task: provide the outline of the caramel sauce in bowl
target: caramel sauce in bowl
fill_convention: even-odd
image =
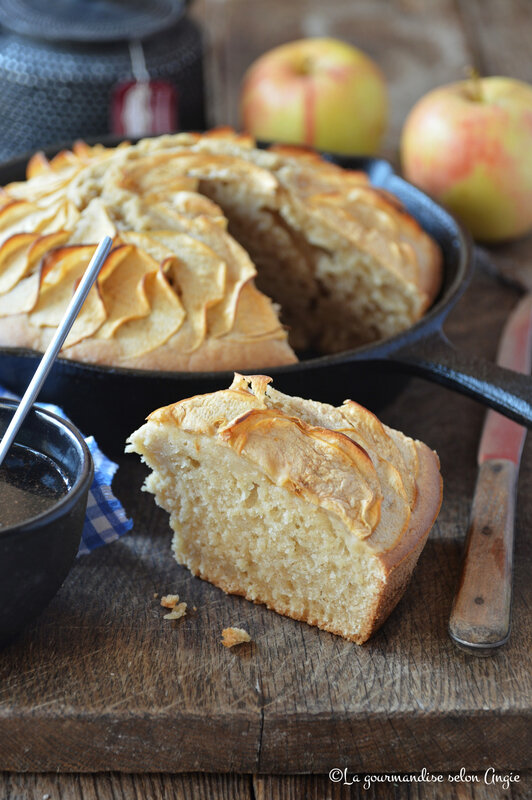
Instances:
[[[82,435],[73,425],[46,411],[33,407],[17,435],[16,440],[0,468],[0,645],[5,644],[42,611],[55,595],[66,577],[78,550],[85,516],[87,497],[93,474],[92,459]],[[7,427],[17,404],[0,398],[0,438]]]
[[[13,444],[0,468],[0,529],[16,525],[41,514],[51,508],[68,491],[69,483],[59,466],[50,457],[24,446]]]

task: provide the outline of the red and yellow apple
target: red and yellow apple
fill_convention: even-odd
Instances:
[[[409,180],[443,203],[462,220],[476,239],[487,242],[502,241],[523,235],[532,229],[532,85],[513,79],[502,77],[474,78],[441,87],[428,93],[414,106],[406,120],[401,137],[401,157],[403,174]]]
[[[282,45],[266,53],[251,65],[243,79],[240,105],[241,121],[245,130],[259,140],[305,145],[319,149],[342,154],[373,154],[378,151],[386,128],[388,115],[388,100],[385,80],[379,68],[365,53],[347,43],[331,38],[308,38]]]

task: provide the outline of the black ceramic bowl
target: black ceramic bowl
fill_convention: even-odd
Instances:
[[[73,425],[48,412],[34,407],[27,416],[16,438],[16,443],[51,458],[60,468],[68,484],[68,491],[45,511],[16,525],[0,528],[0,645],[7,643],[25,625],[42,611],[55,595],[68,573],[79,547],[86,509],[87,497],[93,474],[92,457],[82,436]],[[0,438],[7,427],[17,405],[11,401],[0,399]]]

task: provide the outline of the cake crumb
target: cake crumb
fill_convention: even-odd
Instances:
[[[161,600],[160,605],[166,608],[172,609],[178,604],[179,600],[179,595],[175,594],[176,595],[167,595],[163,596]]]
[[[179,619],[185,615],[186,613],[187,604],[184,602],[182,602],[172,607],[172,610],[167,614],[165,614],[163,618],[169,620],[174,620]]]
[[[158,599],[159,595],[158,592],[155,592],[153,595],[153,599]]]
[[[222,630],[222,644],[226,647],[230,648],[236,645],[251,641],[250,635],[244,630],[240,628],[230,627]]]

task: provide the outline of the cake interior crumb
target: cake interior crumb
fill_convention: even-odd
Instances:
[[[230,648],[236,645],[252,641],[250,636],[244,629],[233,627],[222,629],[222,644],[226,647]]]
[[[160,605],[164,607],[169,609],[173,609],[177,605],[179,601],[179,595],[175,594],[170,595],[164,595],[161,599]]]
[[[184,602],[176,604],[169,613],[165,614],[163,618],[167,620],[177,620],[186,615],[187,604]]]

